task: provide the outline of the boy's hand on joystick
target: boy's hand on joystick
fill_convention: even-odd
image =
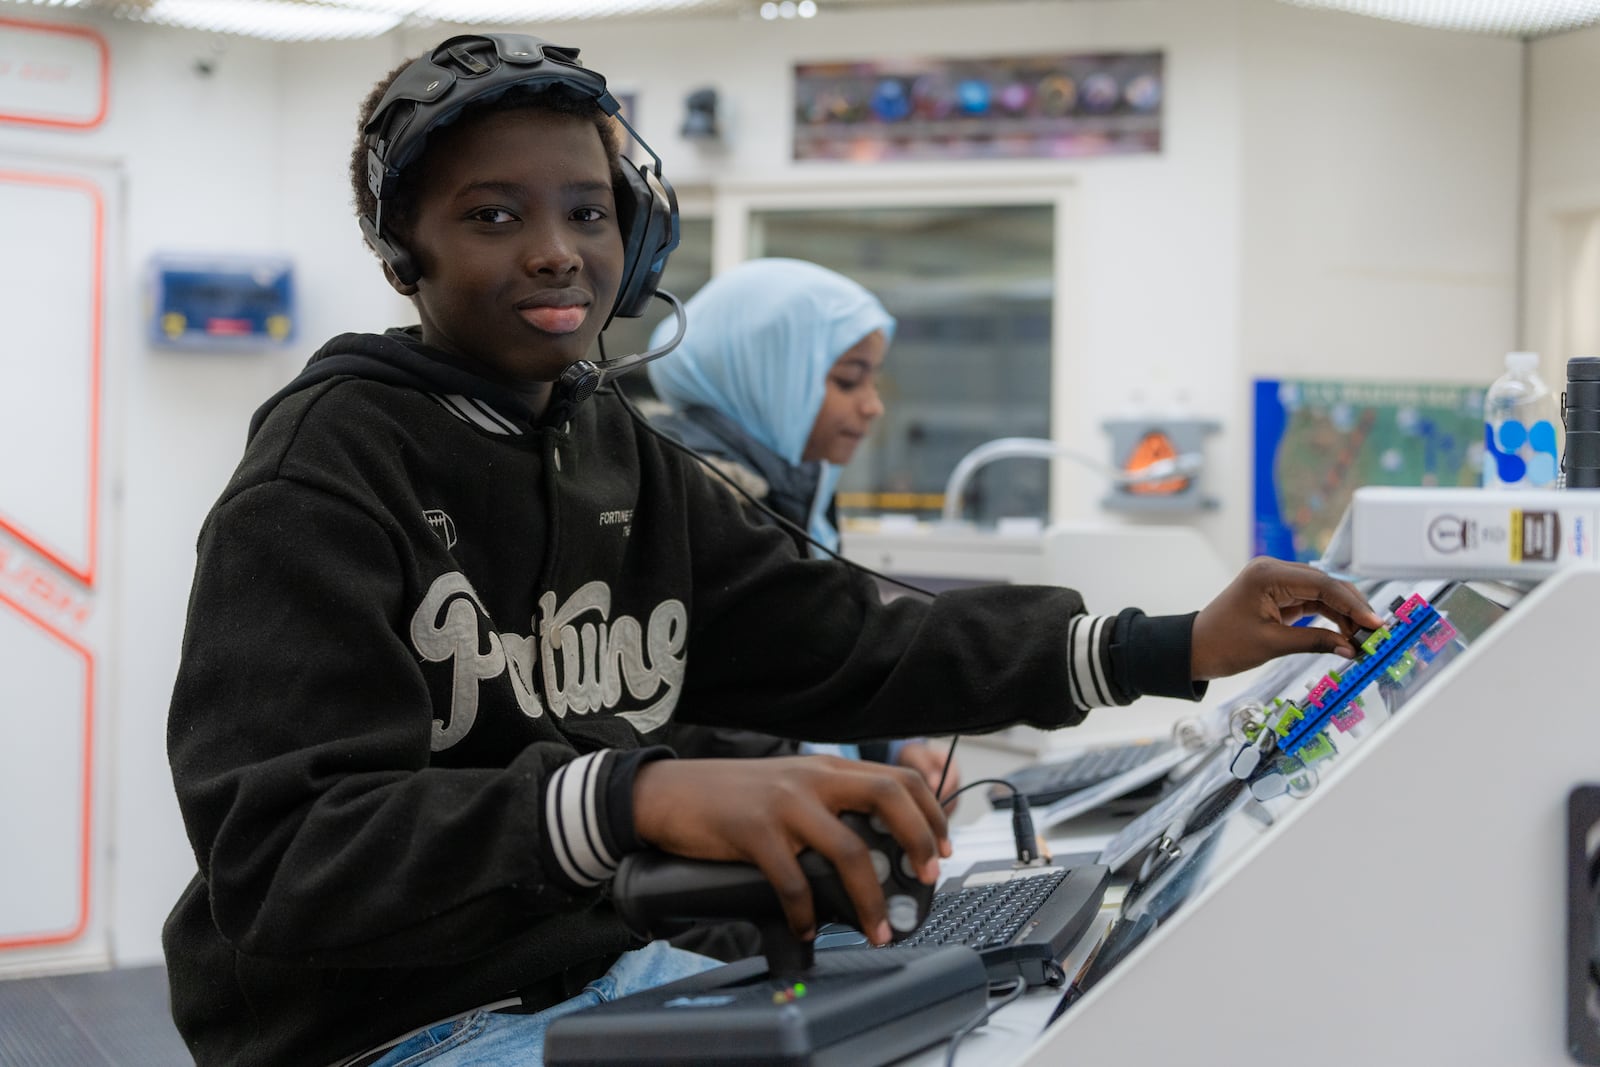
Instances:
[[[689,858],[752,863],[773,887],[794,937],[807,941],[815,937],[817,922],[811,882],[797,857],[808,848],[824,858],[835,870],[862,930],[873,944],[887,944],[893,936],[883,885],[886,879],[862,835],[841,821],[840,812],[863,812],[889,833],[905,851],[908,868],[927,887],[937,883],[940,858],[951,855],[945,815],[921,776],[907,769],[823,756],[743,760],[657,760],[640,767],[634,782],[635,827],[642,840],[665,851]]]

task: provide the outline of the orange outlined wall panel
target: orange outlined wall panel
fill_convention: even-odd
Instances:
[[[96,578],[103,343],[103,291],[106,207],[102,189],[84,177],[0,168],[0,234],[5,234],[5,255],[0,256],[0,321],[6,324],[7,344],[0,356],[0,526],[57,566],[92,588]]]
[[[66,130],[90,130],[102,124],[108,108],[110,55],[106,41],[90,28],[0,17],[0,122]]]
[[[7,814],[0,822],[0,854],[5,860],[5,875],[0,878],[0,951],[70,942],[82,936],[89,923],[94,799],[95,661],[88,647],[0,592],[0,802]]]

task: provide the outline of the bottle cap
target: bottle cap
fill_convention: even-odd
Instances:
[[[1507,353],[1505,357],[1505,365],[1507,369],[1517,373],[1525,374],[1535,371],[1538,367],[1540,358],[1538,353],[1527,351],[1513,351]]]

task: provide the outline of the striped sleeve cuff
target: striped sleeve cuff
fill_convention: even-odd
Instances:
[[[603,808],[609,774],[615,753],[609,749],[582,755],[560,767],[547,780],[544,800],[545,836],[554,870],[576,887],[589,888],[609,879],[620,863],[622,852],[609,830]]]
[[[583,755],[556,769],[547,782],[544,795],[545,866],[575,889],[589,889],[611,878],[624,856],[642,847],[634,825],[633,786],[638,769],[643,763],[675,756],[670,747],[651,746],[635,750],[604,750]]]
[[[1079,711],[1088,711],[1094,708],[1126,703],[1126,699],[1119,699],[1111,681],[1109,646],[1115,616],[1099,616],[1083,614],[1075,616],[1069,621],[1067,634],[1069,654],[1071,699]]]

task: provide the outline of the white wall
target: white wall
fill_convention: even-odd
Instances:
[[[1600,349],[1592,348],[1594,329],[1574,330],[1574,319],[1593,321],[1600,312],[1600,289],[1574,295],[1567,289],[1564,273],[1572,268],[1571,240],[1578,232],[1600,224],[1600,114],[1594,103],[1600,96],[1600,26],[1538,41],[1531,45],[1527,158],[1526,344],[1546,355],[1543,370],[1546,380],[1556,384],[1565,381],[1564,359],[1574,355],[1600,355]],[[1587,301],[1584,310],[1571,307],[1573,299]]]
[[[810,22],[693,21],[548,27],[547,37],[577,44],[619,90],[637,90],[640,131],[664,157],[673,180],[745,193],[765,187],[882,187],[934,178],[980,197],[985,188],[1024,183],[1070,189],[1072,238],[1058,284],[1054,436],[1093,455],[1105,452],[1104,418],[1151,409],[1219,418],[1225,429],[1208,443],[1210,487],[1223,506],[1193,518],[1225,560],[1242,564],[1250,546],[1251,377],[1286,376],[1456,382],[1489,381],[1516,335],[1522,44],[1513,40],[1426,30],[1348,15],[1318,13],[1268,0],[1125,0],[1118,2],[952,4],[931,6],[923,16],[896,9],[828,14]],[[1061,162],[998,161],[934,167],[894,163],[869,167],[789,160],[789,114],[789,69],[795,61],[891,56],[1002,54],[1046,50],[1162,49],[1168,62],[1163,151],[1158,155]],[[707,154],[676,135],[684,95],[708,83],[731,104],[727,153]],[[1124,520],[1099,511],[1103,485],[1067,466],[1065,518]]]
[[[125,211],[112,246],[123,254],[108,266],[107,425],[104,471],[110,487],[105,542],[113,587],[100,593],[97,611],[113,613],[111,699],[105,704],[101,791],[109,791],[110,856],[102,858],[111,896],[97,903],[111,926],[112,950],[119,963],[139,963],[159,958],[159,923],[194,869],[172,795],[165,757],[165,712],[175,671],[198,525],[238,459],[250,410],[294,373],[317,343],[341,329],[378,328],[397,317],[396,301],[362,246],[339,186],[350,135],[291,121],[294,112],[334,111],[351,127],[357,100],[391,62],[392,41],[292,49],[232,38],[218,56],[211,36],[103,21],[89,23],[29,10],[30,19],[92,26],[107,38],[111,52],[110,106],[105,123],[93,132],[61,133],[0,124],[0,151],[49,159],[108,160],[122,169]],[[296,262],[301,312],[296,343],[282,353],[168,352],[146,344],[142,289],[145,265],[154,252],[288,253]],[[203,77],[192,69],[201,56],[214,60],[215,73]]]
[[[394,298],[359,239],[342,185],[356,103],[374,79],[391,65],[392,41],[289,48],[231,39],[209,78],[192,72],[193,58],[209,53],[211,39],[197,34],[126,29],[118,49],[113,98],[129,138],[119,146],[128,166],[129,268],[136,271],[156,251],[182,250],[287,253],[295,261],[300,312],[296,342],[283,354],[170,353],[130,344],[123,466],[117,758],[113,927],[118,962],[158,959],[158,925],[193,870],[171,792],[165,756],[164,718],[176,666],[196,537],[201,521],[238,460],[250,411],[296,371],[315,347],[337,331],[381,328],[395,319]],[[299,121],[299,115],[338,113],[343,125]]]
[[[1485,384],[1498,374],[1504,352],[1515,346],[1522,45],[1517,41],[1408,27],[1348,15],[1322,14],[1265,2],[1250,4],[1243,37],[1244,67],[1239,350],[1236,370],[1227,382],[1231,431],[1222,448],[1228,478],[1222,491],[1229,504],[1249,506],[1251,456],[1250,380],[1259,377]],[[1237,510],[1224,517],[1229,549],[1248,534]]]
[[[1055,437],[1091,455],[1105,455],[1109,440],[1099,423],[1140,405],[1228,419],[1237,347],[1240,87],[1238,0],[1122,0],[1118,2],[937,4],[919,12],[902,8],[828,13],[808,22],[698,20],[548,27],[539,31],[554,40],[581,45],[586,59],[621,91],[638,91],[639,132],[662,154],[675,184],[707,185],[748,196],[769,189],[857,188],[871,192],[934,181],[981,199],[987,189],[1019,185],[1064,191],[1072,216],[1059,225],[1073,235],[1071,246],[1061,250],[1054,400]],[[1161,154],[1076,161],[989,161],[935,166],[899,163],[864,166],[790,159],[791,67],[796,62],[888,57],[963,56],[1154,49],[1166,52],[1163,145]],[[710,83],[730,106],[726,153],[708,154],[677,135],[685,95]],[[1056,483],[1065,518],[1097,518],[1105,484],[1068,464],[1060,464]],[[1247,546],[1242,518],[1228,523],[1205,517],[1227,559],[1243,559]]]
[[[881,189],[928,176],[980,191],[989,183],[1032,182],[1070,190],[1072,248],[1064,250],[1056,388],[1062,437],[1096,454],[1106,447],[1099,420],[1125,412],[1133,399],[1221,419],[1227,430],[1211,445],[1213,487],[1224,506],[1198,522],[1226,561],[1241,562],[1248,547],[1248,375],[1267,373],[1477,381],[1513,341],[1520,45],[1302,11],[1265,0],[1083,0],[1071,3],[970,3],[832,14],[804,23],[710,20],[581,24],[540,28],[548,38],[577,45],[618,90],[637,92],[640,132],[665,156],[668,174],[681,188],[846,183]],[[345,169],[357,101],[390,66],[448,32],[406,33],[371,42],[285,46],[229,39],[209,78],[194,73],[194,59],[212,56],[212,36],[97,22],[113,46],[111,115],[103,130],[78,135],[0,127],[0,149],[120,160],[126,175],[126,236],[113,338],[115,437],[108,445],[119,492],[112,522],[118,568],[114,727],[116,812],[113,923],[119,962],[154,960],[160,920],[193,867],[171,797],[164,756],[164,717],[177,657],[197,528],[240,453],[248,413],[331,334],[401,322],[405,309],[384,284],[351,219]],[[1069,163],[1019,162],[940,167],[797,164],[788,159],[789,64],[798,59],[1154,48],[1165,50],[1169,83],[1162,154]],[[301,333],[285,354],[159,353],[145,344],[134,284],[156,250],[288,253],[297,264]],[[729,154],[708,156],[677,137],[683,95],[708,83],[732,104]],[[1091,516],[1103,487],[1071,479],[1075,515]]]
[[[1511,40],[1419,29],[1345,15],[1319,14],[1270,3],[1252,4],[1245,35],[1244,253],[1241,313],[1245,371],[1360,378],[1486,381],[1496,375],[1514,327],[1522,44]]]

